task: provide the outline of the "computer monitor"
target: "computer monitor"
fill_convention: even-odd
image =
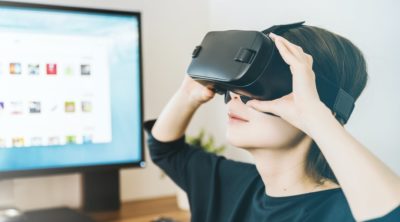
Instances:
[[[134,12],[42,5],[0,1],[0,179],[25,176],[84,171],[91,170],[139,166],[144,166],[142,122],[143,118],[142,91],[141,28],[140,13]]]

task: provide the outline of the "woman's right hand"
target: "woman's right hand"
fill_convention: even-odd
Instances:
[[[204,86],[192,79],[189,75],[185,75],[185,77],[179,89],[179,91],[183,93],[190,101],[190,103],[196,106],[199,106],[204,103],[210,100],[214,97],[215,93],[211,88],[208,88]]]

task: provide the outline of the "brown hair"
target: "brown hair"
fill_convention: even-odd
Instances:
[[[313,69],[316,75],[323,75],[327,78],[335,83],[356,99],[358,98],[365,87],[367,82],[367,69],[365,60],[361,51],[352,43],[347,39],[324,29],[312,26],[306,26],[305,25],[287,31],[281,35],[293,43],[302,47],[304,51],[313,57]],[[325,179],[328,179],[338,183],[334,174],[316,143],[313,141],[307,156],[306,171],[314,180],[320,183]]]

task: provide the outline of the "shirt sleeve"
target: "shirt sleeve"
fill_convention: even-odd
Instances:
[[[151,158],[154,163],[158,166],[180,187],[187,192],[190,198],[196,196],[196,200],[201,200],[206,201],[205,198],[219,186],[224,186],[227,182],[232,191],[236,191],[241,185],[242,178],[238,175],[246,176],[246,171],[250,170],[251,164],[226,159],[225,157],[206,152],[200,148],[192,145],[185,142],[185,135],[173,141],[166,142],[158,141],[151,133],[152,128],[156,121],[156,119],[144,121],[144,128],[148,136],[147,141]]]
[[[158,166],[180,187],[187,192],[191,182],[190,180],[191,175],[195,174],[199,179],[198,181],[202,181],[201,178],[205,178],[209,177],[212,170],[212,162],[215,162],[218,157],[214,155],[207,153],[196,147],[185,142],[185,135],[173,141],[163,142],[158,140],[152,135],[151,131],[157,119],[153,119],[144,122],[144,128],[148,136],[147,141],[151,158],[154,163]]]
[[[374,219],[369,220],[366,222],[389,222],[400,221],[400,204],[399,206],[387,214],[381,217]]]

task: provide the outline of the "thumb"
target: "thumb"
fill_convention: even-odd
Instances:
[[[265,112],[274,114],[279,116],[278,111],[279,109],[277,101],[274,100],[270,101],[262,101],[253,99],[249,101],[245,104],[256,110],[261,112]]]
[[[207,101],[213,98],[215,94],[214,91],[211,90],[213,89],[205,88],[202,91],[202,99],[206,100]]]

